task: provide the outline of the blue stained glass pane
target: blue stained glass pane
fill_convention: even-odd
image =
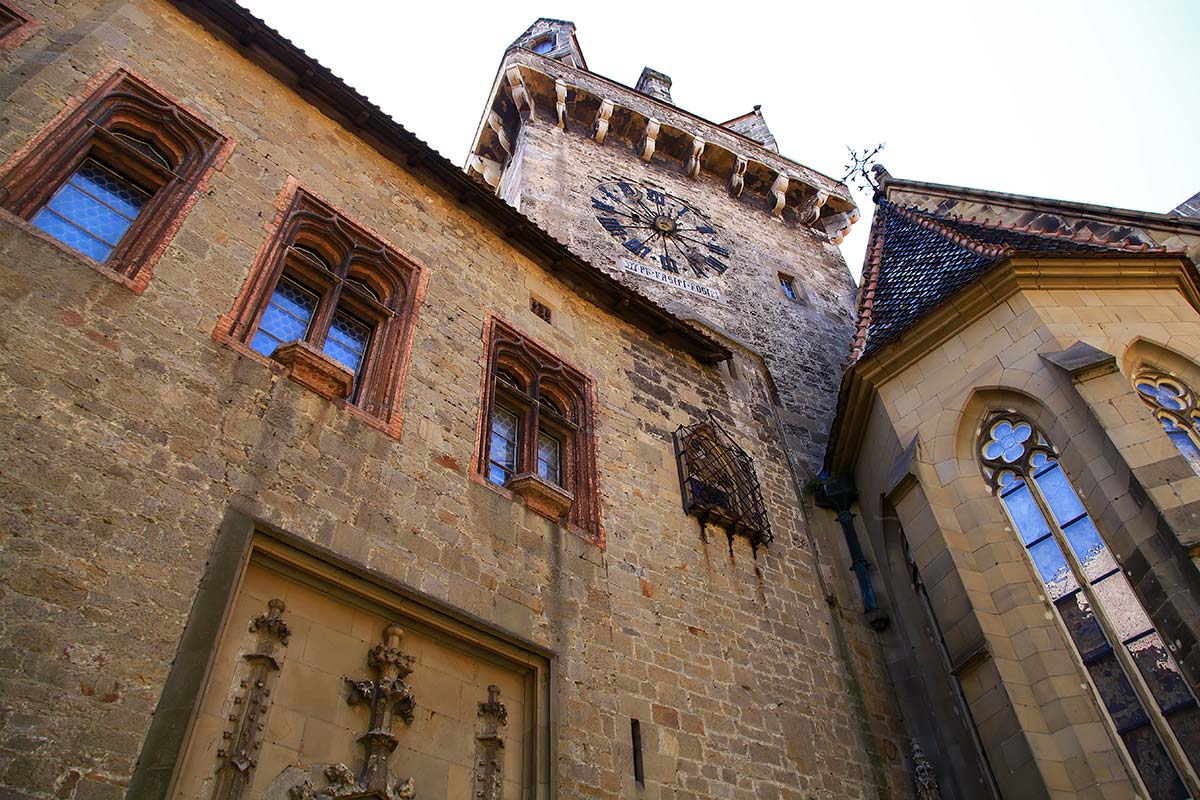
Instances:
[[[136,217],[149,196],[135,185],[89,159],[80,168],[69,182],[84,192],[101,201],[129,219]]]
[[[1146,680],[1160,708],[1169,709],[1182,703],[1190,701],[1192,697],[1182,678],[1178,665],[1168,651],[1157,633],[1151,633],[1126,645],[1136,664],[1138,669]]]
[[[268,334],[260,328],[256,333],[251,343],[252,349],[265,355],[270,356],[281,342]]]
[[[307,330],[308,318],[298,318],[286,312],[272,302],[265,310],[260,327],[277,339],[284,342],[302,338]]]
[[[1151,797],[1155,800],[1187,800],[1190,796],[1152,727],[1146,725],[1122,734],[1122,738]]]
[[[68,183],[61,188],[46,206],[110,245],[115,245],[130,225],[131,220],[111,209]]]
[[[1027,544],[1049,533],[1048,525],[1027,486],[1023,485],[1002,497],[1014,521],[1023,542]]]
[[[502,485],[508,481],[509,474],[506,470],[492,463],[489,467],[489,480],[495,484]]]
[[[1097,603],[1102,609],[1113,626],[1120,641],[1124,642],[1153,628],[1149,619],[1122,572],[1118,572],[1092,585]]]
[[[1118,728],[1142,724],[1148,721],[1146,713],[1114,654],[1110,652],[1087,666],[1105,705]]]
[[[1163,418],[1162,423],[1172,441],[1196,473],[1200,475],[1200,449],[1187,434],[1173,425]]]
[[[1183,750],[1195,768],[1200,760],[1200,709],[1193,705],[1171,713],[1168,718],[1169,723]]]
[[[47,208],[43,208],[32,219],[33,224],[63,243],[102,263],[107,259],[113,248]]]
[[[1063,529],[1075,554],[1083,566],[1085,574],[1089,580],[1094,581],[1116,568],[1117,565],[1110,551],[1102,540],[1090,517],[1084,516]]]
[[[327,340],[323,351],[356,373],[360,366],[370,332],[368,327],[343,313],[337,313],[333,319]]]
[[[279,281],[271,300],[272,304],[294,316],[307,321],[311,316],[316,303],[315,296],[286,279]]]
[[[545,434],[539,434],[538,441],[538,475],[544,479],[556,484],[560,484],[560,448],[558,440]]]
[[[1028,549],[1047,589],[1050,598],[1054,601],[1079,587],[1067,564],[1064,556],[1056,541],[1052,538],[1048,538]]]
[[[1059,465],[1055,464],[1037,476],[1035,479],[1059,523],[1064,524],[1084,513],[1085,511],[1074,490]]]
[[[1082,592],[1075,593],[1058,601],[1056,605],[1080,653],[1085,657],[1108,644],[1092,606]]]

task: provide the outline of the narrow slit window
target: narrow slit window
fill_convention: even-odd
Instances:
[[[790,300],[794,301],[798,300],[798,295],[794,280],[790,275],[778,274],[780,287],[785,297]]]
[[[631,742],[632,746],[634,779],[636,784],[640,787],[644,787],[645,781],[642,746],[642,739],[640,723],[639,719],[631,719]]]

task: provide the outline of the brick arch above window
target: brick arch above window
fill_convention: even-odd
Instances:
[[[0,169],[0,206],[33,224],[54,239],[92,259],[103,272],[139,292],[148,284],[155,264],[182,223],[211,172],[227,158],[233,142],[140,77],[115,65],[92,81],[81,98],[69,102],[67,108]]]
[[[400,432],[399,398],[406,368],[422,277],[421,269],[376,234],[354,222],[330,204],[290,180],[276,203],[279,212],[273,231],[261,249],[229,314],[222,317],[214,336],[258,361],[283,365],[292,379],[353,411],[397,438]]]

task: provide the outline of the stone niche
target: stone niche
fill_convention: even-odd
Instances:
[[[547,659],[451,615],[418,605],[309,556],[283,559],[254,548],[229,609],[171,796],[180,800],[332,800],[336,798],[376,798],[383,800],[474,798],[498,800],[545,796],[548,747],[545,703],[548,669]]]

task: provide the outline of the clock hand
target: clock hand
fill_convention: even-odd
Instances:
[[[690,252],[686,250],[676,241],[672,240],[672,242],[683,256],[684,259],[697,275],[699,277],[707,277],[705,271],[698,266],[698,260]]]

